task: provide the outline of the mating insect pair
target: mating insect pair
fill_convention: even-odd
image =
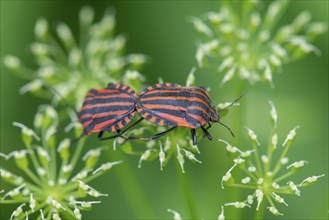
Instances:
[[[126,85],[110,83],[105,89],[92,89],[88,92],[79,115],[79,120],[82,124],[84,129],[84,134],[89,135],[99,131],[98,139],[104,140],[119,137],[129,140],[135,139],[144,140],[152,140],[160,137],[180,126],[190,128],[194,146],[197,142],[196,137],[196,128],[201,128],[209,140],[213,139],[207,130],[211,127],[211,122],[216,122],[221,124],[218,113],[212,103],[209,95],[205,88],[199,86],[191,87],[168,83],[158,84],[148,87],[138,96],[133,89]],[[165,126],[171,126],[171,128],[165,131],[149,137],[123,137],[124,133],[144,119],[148,120],[158,125]],[[137,111],[140,114],[141,118],[131,125],[122,130],[132,119]],[[117,135],[106,137],[102,137],[104,132],[117,132]],[[208,124],[207,128],[203,127]]]

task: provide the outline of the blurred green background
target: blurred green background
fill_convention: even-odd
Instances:
[[[80,7],[87,4],[94,7],[97,21],[102,17],[105,9],[110,5],[117,10],[117,33],[123,33],[129,38],[126,49],[128,53],[143,53],[152,57],[152,62],[145,67],[142,73],[146,76],[148,84],[155,84],[159,76],[167,81],[184,84],[187,74],[196,63],[194,56],[199,36],[188,21],[189,16],[198,16],[210,11],[217,11],[220,4],[216,1],[37,1],[7,1],[1,0],[1,34],[0,57],[10,53],[21,58],[27,66],[34,67],[35,65],[28,49],[29,44],[34,41],[33,30],[36,19],[45,16],[53,29],[58,21],[64,21],[73,29],[74,33],[78,33],[78,15]],[[286,196],[285,199],[289,206],[277,206],[286,219],[328,219],[328,32],[314,43],[322,52],[320,57],[312,54],[302,59],[284,66],[282,74],[274,74],[275,89],[260,83],[249,89],[249,93],[241,102],[241,107],[235,108],[222,120],[236,131],[242,131],[239,135],[246,139],[246,132],[243,128],[247,126],[255,131],[262,143],[267,144],[270,127],[268,100],[274,100],[279,116],[279,138],[281,143],[289,131],[298,124],[302,127],[297,131],[297,139],[289,155],[292,162],[296,160],[306,160],[310,163],[294,177],[297,183],[309,176],[325,174],[314,186],[303,188],[301,197]],[[108,156],[111,160],[123,158],[125,163],[116,167],[100,178],[94,181],[93,185],[102,192],[109,193],[109,197],[102,198],[102,203],[94,206],[93,212],[84,212],[84,219],[97,219],[172,218],[171,214],[167,212],[167,208],[176,209],[185,219],[190,217],[176,170],[175,158],[171,160],[166,168],[161,173],[158,161],[143,164],[142,169],[137,168],[139,157],[123,155],[119,150]],[[226,157],[224,146],[216,141],[219,137],[234,143],[226,130],[218,125],[214,125],[211,131],[215,140],[211,142],[204,138],[199,144],[202,153],[197,157],[204,163],[200,164],[188,162],[185,167],[200,219],[215,219],[220,212],[220,205],[238,198],[234,189],[221,190],[220,183],[221,178],[232,164]],[[1,67],[1,152],[7,153],[22,146],[19,130],[11,125],[14,120],[31,126],[38,105],[49,102],[28,95],[18,95],[18,89],[26,83]],[[236,98],[237,90],[234,82],[228,84],[222,88],[218,87],[220,78],[217,73],[197,70],[196,75],[198,84],[211,87],[211,95],[215,103],[230,101]],[[279,24],[290,23],[301,10],[308,10],[312,13],[313,21],[328,21],[328,1],[313,1],[292,1],[285,15]],[[1,206],[0,219],[7,218],[16,206]],[[244,115],[244,120],[238,122],[233,120],[239,115],[241,110]],[[227,208],[225,213],[228,218],[237,209]],[[252,210],[242,210],[244,218],[248,218]],[[265,218],[278,218],[267,212]],[[134,189],[141,188],[142,196]],[[130,180],[132,175],[136,178],[136,182]],[[98,143],[90,141],[92,147]],[[119,175],[119,171],[127,176]]]

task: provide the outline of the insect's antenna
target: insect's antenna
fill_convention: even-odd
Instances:
[[[247,95],[245,94],[249,91],[247,90],[234,101],[229,105],[222,109],[220,109],[218,113],[220,113],[222,111],[227,109],[231,107],[245,95]]]
[[[219,123],[223,126],[228,130],[229,130],[229,131],[233,137],[235,137],[234,133],[232,131],[228,126],[223,123],[219,121],[218,123]]]

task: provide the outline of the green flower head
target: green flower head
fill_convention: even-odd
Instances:
[[[308,177],[298,182],[295,180],[288,180],[289,177],[302,169],[308,162],[304,160],[296,161],[289,164],[288,152],[291,148],[296,136],[296,131],[299,127],[298,125],[290,131],[284,141],[279,146],[279,139],[276,130],[278,116],[274,104],[270,101],[271,109],[270,113],[272,122],[272,131],[266,153],[261,152],[262,145],[258,140],[257,136],[253,130],[247,128],[248,136],[253,149],[246,150],[242,150],[221,139],[218,140],[226,145],[226,149],[229,156],[233,162],[233,166],[226,172],[221,181],[222,187],[226,186],[235,187],[252,191],[244,201],[240,201],[225,203],[223,207],[231,206],[238,208],[250,207],[255,204],[257,212],[266,200],[268,210],[275,215],[283,215],[276,206],[279,205],[288,205],[282,195],[289,194],[299,196],[301,195],[300,188],[307,186],[317,181],[317,179],[324,176],[325,174]],[[224,208],[222,208],[221,218],[218,219],[224,219]]]
[[[198,46],[196,53],[196,59],[200,68],[204,68],[214,65],[219,73],[224,74],[221,80],[222,86],[236,76],[253,84],[261,79],[267,82],[273,87],[273,83],[272,74],[281,71],[283,64],[300,58],[306,54],[313,52],[319,56],[320,52],[311,42],[319,35],[326,31],[326,24],[319,22],[311,22],[311,14],[305,10],[296,16],[292,23],[281,26],[278,25],[280,18],[284,13],[288,5],[288,1],[283,0],[271,2],[263,15],[261,12],[268,3],[261,1],[248,0],[241,2],[223,1],[220,8],[219,12],[210,12],[200,17],[193,17],[191,20],[197,32],[200,33],[202,41]]]
[[[21,128],[22,134],[22,140],[26,149],[16,150],[8,154],[0,153],[1,160],[4,160],[0,168],[1,182],[8,184],[0,184],[4,187],[0,197],[0,204],[11,204],[15,203],[20,204],[12,213],[9,219],[27,219],[30,217],[34,219],[61,219],[61,217],[73,219],[81,219],[81,211],[90,210],[93,204],[100,203],[99,197],[108,195],[98,191],[88,184],[90,181],[103,174],[114,165],[121,163],[122,161],[110,162],[99,165],[99,160],[101,148],[92,149],[87,152],[84,157],[80,158],[85,139],[80,139],[75,146],[70,139],[66,138],[58,142],[57,137],[58,120],[57,113],[50,105],[40,106],[35,118],[35,129],[33,130],[20,123],[14,122],[14,126]],[[16,171],[9,171],[13,168],[6,167],[7,160],[14,160],[17,167]],[[15,187],[7,191],[6,185]],[[81,167],[77,166],[78,162],[85,164]],[[75,129],[81,131],[81,127],[77,126]]]
[[[84,6],[80,11],[79,20],[79,38],[75,37],[68,25],[64,23],[59,23],[55,31],[56,36],[52,35],[49,25],[46,19],[42,18],[38,19],[34,29],[36,41],[30,47],[32,53],[36,60],[38,68],[35,70],[31,70],[24,66],[20,60],[16,56],[9,55],[4,58],[4,63],[7,68],[22,77],[26,78],[31,81],[20,89],[21,94],[29,91],[41,96],[45,96],[44,89],[56,94],[54,102],[63,97],[68,102],[74,104],[77,110],[80,108],[84,98],[88,91],[92,88],[104,88],[109,82],[116,83],[121,80],[125,83],[130,83],[131,79],[138,76],[140,80],[144,80],[136,71],[132,73],[130,70],[136,70],[142,66],[147,60],[146,56],[139,54],[125,54],[124,50],[126,42],[126,38],[122,35],[115,35],[115,29],[116,23],[114,10],[110,9],[106,10],[105,14],[99,22],[94,23],[94,12],[92,8],[88,6]],[[53,94],[48,94],[47,98],[55,96]],[[134,88],[141,85],[131,84]]]

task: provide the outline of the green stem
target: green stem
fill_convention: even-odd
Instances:
[[[37,185],[41,186],[41,184],[40,179],[36,176],[34,174],[30,169],[27,168],[22,170],[27,174],[28,177],[29,175],[30,179],[34,181]]]
[[[190,185],[190,183],[188,180],[188,178],[187,173],[182,173],[182,171],[180,165],[177,160],[176,165],[176,172],[179,178],[180,183],[183,193],[184,191],[185,203],[186,203],[190,214],[190,218],[193,219],[198,219],[198,216],[196,206],[194,202],[194,201]]]
[[[291,171],[275,179],[276,180],[272,181],[277,183],[285,179],[295,173],[296,172],[291,172]]]
[[[261,176],[264,176],[264,172],[260,159],[258,151],[258,145],[255,143],[253,143],[253,145],[254,153],[253,153],[255,161],[256,161],[256,165],[257,169]]]
[[[132,210],[135,214],[135,216],[143,219],[147,218],[152,219],[156,218],[156,214],[149,201],[146,197],[144,192],[139,182],[136,177],[135,172],[131,167],[128,161],[129,161],[123,153],[120,150],[116,152],[115,156],[119,156],[124,162],[120,167],[120,169],[115,169],[113,170],[117,177],[118,181],[119,181],[125,195],[128,203],[129,203]]]
[[[3,199],[5,200],[1,199],[0,200],[0,204],[13,204],[20,203],[29,202],[29,199],[28,198],[25,198],[21,199],[9,200]]]
[[[261,203],[258,210],[255,210],[254,218],[252,219],[262,219],[264,218],[264,214],[265,206],[264,202],[262,203]]]
[[[88,176],[84,181],[86,183],[87,183],[93,180],[102,175],[103,175],[104,172],[107,172],[105,171],[100,171],[96,173],[91,175],[92,176]]]
[[[253,181],[257,182],[260,176],[257,172],[258,171],[254,172],[256,173],[254,174],[249,171],[243,166],[240,166],[242,167],[238,167],[243,171],[249,176],[250,176]],[[251,166],[254,166],[252,162],[250,160],[249,163]]]
[[[81,153],[86,139],[85,138],[81,138],[78,142],[78,144],[71,160],[72,171],[73,170],[74,170],[76,164],[79,158]]]
[[[37,170],[40,166],[39,162],[35,154],[35,150],[33,149],[31,145],[26,145],[26,148],[29,150],[30,154],[29,154],[31,159],[34,166],[34,169]]]
[[[247,93],[239,102],[240,104],[236,110],[238,112],[234,118],[232,124],[234,124],[234,128],[236,131],[236,136],[235,138],[236,142],[236,146],[245,146],[245,144],[243,144],[243,137],[245,133],[245,129],[244,128],[246,121],[246,117],[247,113],[246,108],[247,110],[247,101],[248,95]],[[236,85],[235,96],[236,98],[241,96],[246,90],[246,85],[243,81],[239,79]],[[240,201],[241,199],[242,194],[241,190],[243,189],[239,188],[235,190],[230,194],[230,198],[234,201]],[[230,217],[233,219],[243,219],[243,215],[241,209],[237,209]]]
[[[248,185],[238,184],[234,184],[228,187],[230,187],[246,188],[247,189],[258,189],[259,188],[258,185]]]
[[[55,181],[56,181],[57,171],[57,164],[56,151],[55,146],[50,146],[51,150],[50,152],[51,156],[51,161],[52,159],[51,163],[52,175],[52,180]]]
[[[268,162],[269,163],[265,164],[265,174],[269,172],[271,167],[272,160],[273,150],[274,152],[274,147],[272,143],[272,138],[275,133],[275,128],[273,127],[270,138],[269,137],[268,149],[267,154]]]
[[[284,158],[287,153],[289,149],[289,146],[285,146],[281,154],[275,167],[273,173],[273,177],[275,177],[275,176],[279,170],[280,170],[282,165],[281,162],[282,158]]]

